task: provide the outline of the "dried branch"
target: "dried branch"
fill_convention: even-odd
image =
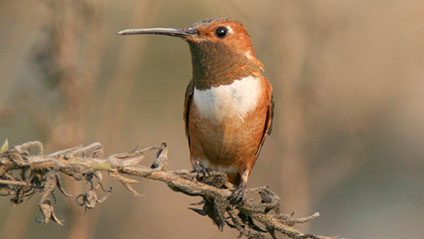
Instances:
[[[39,142],[29,142],[10,149],[0,154],[0,196],[10,196],[13,203],[18,204],[35,194],[42,195],[39,204],[42,217],[38,222],[47,223],[51,220],[62,225],[62,221],[57,217],[54,208],[56,198],[53,192],[58,191],[66,197],[75,197],[78,204],[86,209],[91,209],[105,201],[111,192],[111,188],[105,188],[103,184],[103,175],[106,174],[120,182],[136,197],[144,197],[131,186],[143,179],[149,179],[164,182],[173,190],[192,196],[200,196],[203,200],[199,203],[193,204],[201,207],[189,208],[198,214],[209,217],[222,230],[225,225],[235,229],[248,238],[276,238],[276,232],[280,232],[291,238],[303,239],[308,238],[320,239],[329,237],[307,234],[300,231],[293,227],[297,224],[308,222],[318,217],[318,213],[302,218],[296,218],[291,215],[279,213],[280,201],[279,197],[266,186],[248,189],[247,196],[241,205],[231,205],[228,199],[231,194],[232,185],[228,183],[225,174],[213,172],[201,182],[197,181],[195,174],[187,170],[166,170],[167,156],[167,148],[165,142],[159,147],[152,147],[145,149],[136,149],[128,153],[115,154],[103,159],[103,147],[99,143],[62,150],[48,155],[43,155],[43,145]],[[78,181],[84,181],[89,183],[89,187],[86,191],[74,196],[65,191],[60,180],[62,175],[67,175]],[[140,164],[148,152],[157,151],[156,156],[151,167],[145,167]]]

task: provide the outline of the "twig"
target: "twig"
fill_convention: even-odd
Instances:
[[[0,184],[9,185],[15,185],[26,186],[29,185],[25,182],[20,181],[8,180],[0,179]]]
[[[293,227],[297,224],[308,222],[319,217],[318,213],[305,217],[297,218],[279,212],[280,198],[266,186],[247,189],[247,195],[242,204],[236,206],[229,203],[228,199],[232,192],[225,174],[213,172],[201,182],[197,181],[195,174],[187,170],[166,170],[167,156],[167,148],[165,142],[159,147],[151,147],[143,150],[137,149],[128,153],[116,154],[112,155],[107,158],[101,158],[103,154],[103,148],[99,143],[62,150],[48,155],[42,155],[42,144],[38,142],[29,142],[12,148],[0,155],[0,196],[12,196],[12,202],[18,204],[37,193],[41,195],[39,206],[43,217],[40,222],[47,223],[51,220],[61,225],[62,221],[55,215],[54,206],[56,199],[53,194],[57,188],[64,196],[70,197],[60,184],[60,176],[64,174],[72,177],[77,181],[83,180],[90,183],[88,190],[75,196],[78,204],[86,209],[94,208],[107,199],[107,195],[102,196],[98,194],[109,194],[111,190],[103,186],[103,174],[106,174],[123,184],[135,197],[144,197],[131,186],[139,182],[141,178],[164,182],[173,190],[192,196],[200,196],[204,200],[199,204],[202,208],[189,208],[197,213],[209,217],[221,230],[226,225],[239,231],[241,235],[251,238],[275,238],[275,232],[283,233],[290,238],[299,239],[311,238],[315,239],[330,238],[321,236],[304,233]],[[154,150],[158,151],[151,167],[140,165],[140,161],[145,158],[147,153]],[[38,154],[31,154],[32,148],[38,148]]]

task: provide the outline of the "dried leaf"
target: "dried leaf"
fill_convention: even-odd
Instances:
[[[62,226],[63,226],[63,221],[58,218],[55,213],[54,208],[52,205],[51,201],[48,199],[43,202],[39,204],[39,208],[43,216],[43,219],[37,219],[38,222],[46,224],[51,220]]]
[[[40,201],[40,205],[44,203],[45,201],[49,201],[50,194],[51,196],[57,185],[57,178],[55,173],[53,172],[48,172],[46,176],[45,174],[45,179],[44,186],[42,191],[42,195]]]
[[[98,199],[97,194],[94,190],[89,190],[83,197],[85,203],[85,207],[90,209],[95,208]]]
[[[57,174],[55,175],[56,179],[56,185],[57,187],[60,191],[65,197],[72,197],[73,195],[68,193],[68,192],[65,191],[58,175]]]
[[[168,155],[168,151],[167,144],[163,142],[158,152],[154,161],[151,166],[152,169],[162,170],[166,169],[167,165]]]
[[[133,188],[131,184],[121,181],[121,182],[126,189],[131,192],[134,196],[138,198],[143,199],[145,198],[145,196],[138,192]]]
[[[205,216],[208,214],[202,210],[204,209],[195,208],[191,207],[187,208],[195,212],[200,215]]]
[[[97,192],[93,189],[91,189],[86,192],[77,196],[76,199],[77,203],[81,206],[85,207],[85,209],[92,209],[96,207],[98,203],[99,204],[102,203],[108,198],[107,195],[103,196],[100,200],[98,197]]]
[[[7,137],[3,144],[1,148],[0,149],[0,153],[3,153],[9,150],[9,143]]]

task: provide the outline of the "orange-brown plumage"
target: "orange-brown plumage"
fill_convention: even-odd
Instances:
[[[271,83],[263,76],[264,65],[257,59],[252,42],[244,26],[240,23],[231,19],[223,18],[213,18],[198,22],[184,29],[170,28],[153,28],[123,30],[118,34],[154,34],[174,36],[182,38],[188,42],[192,54],[193,77],[186,89],[184,112],[185,127],[189,145],[191,162],[195,170],[216,170],[225,172],[229,177],[229,181],[237,185],[238,189],[233,194],[235,200],[240,201],[249,176],[254,166],[264,141],[266,135],[270,133],[273,113],[273,100]]]
[[[194,24],[192,27],[196,29],[201,37],[195,36],[188,39],[193,57],[193,78],[187,87],[184,114],[186,126],[186,131],[189,143],[191,161],[193,165],[199,164],[213,170],[220,170],[226,172],[230,181],[238,185],[246,181],[255,164],[266,135],[270,133],[272,118],[273,101],[272,96],[272,88],[268,80],[262,75],[264,66],[256,57],[252,42],[244,26],[238,22],[226,19],[214,19]],[[192,101],[194,89],[205,90],[224,85],[228,85],[247,77],[258,78],[260,91],[257,104],[242,120],[233,115],[224,118],[221,122],[217,122],[201,115],[197,106]],[[221,38],[216,35],[217,28],[225,26],[230,32],[225,38]],[[222,109],[226,105],[219,105]]]
[[[192,103],[192,94],[187,94],[185,102],[185,119],[192,164],[196,164],[196,160],[208,160],[210,165],[211,169],[220,169],[227,172],[230,183],[240,184],[241,176],[245,171],[251,172],[256,161],[266,135],[270,133],[272,116],[272,88],[266,78],[260,78],[262,85],[262,91],[260,99],[256,108],[252,111],[242,120],[232,117],[225,118],[221,123],[217,124],[207,119],[201,117],[196,106]],[[233,167],[237,169],[234,171],[224,169]],[[189,84],[188,88],[191,88],[193,84]],[[189,89],[188,92],[193,92]]]

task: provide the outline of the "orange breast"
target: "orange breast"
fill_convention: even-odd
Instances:
[[[266,79],[260,77],[258,90],[258,95],[255,106],[241,117],[240,115],[230,111],[227,109],[238,110],[233,107],[233,100],[225,100],[225,104],[218,104],[219,101],[214,101],[216,107],[214,113],[218,114],[219,118],[204,113],[205,109],[200,109],[201,106],[194,101],[190,107],[189,120],[190,150],[192,161],[196,160],[205,166],[214,170],[224,171],[228,173],[239,173],[252,168],[256,160],[257,152],[263,136],[265,127],[270,94],[267,89]],[[217,94],[217,96],[226,96],[223,94]],[[222,111],[229,112],[222,115]],[[238,97],[235,93],[234,97]]]

